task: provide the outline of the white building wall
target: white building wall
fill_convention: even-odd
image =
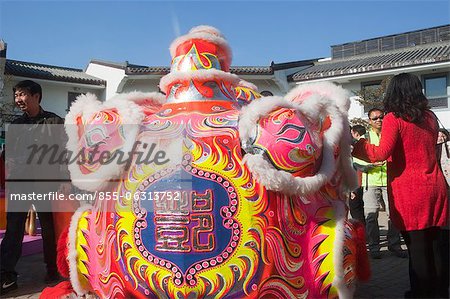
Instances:
[[[355,100],[355,91],[361,90],[362,83],[367,82],[380,81],[387,76],[392,76],[404,72],[412,73],[418,76],[422,79],[424,75],[447,74],[447,84],[448,108],[436,108],[432,109],[443,124],[447,129],[450,128],[450,73],[449,69],[450,63],[443,64],[441,63],[438,65],[431,65],[416,67],[412,67],[392,70],[373,73],[371,74],[354,75],[343,77],[312,80],[310,82],[330,81],[341,86],[352,93],[351,104],[349,111],[349,119],[357,118],[368,119],[367,115],[364,111],[364,107],[360,103]],[[299,84],[306,84],[306,82],[302,82]]]
[[[251,83],[252,83],[257,86],[258,90],[258,92],[266,91],[270,91],[273,95],[278,96],[282,96],[286,94],[279,86],[275,83],[273,78],[264,78],[253,77],[240,76],[240,78]]]
[[[122,86],[126,80],[125,70],[108,66],[106,66],[91,62],[87,67],[85,72],[88,74],[104,80],[107,82],[106,90],[100,95],[100,99],[104,101],[111,98],[115,95],[122,92]]]

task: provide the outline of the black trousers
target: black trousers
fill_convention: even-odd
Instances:
[[[411,289],[405,296],[411,298],[449,298],[449,241],[449,230],[438,228],[440,227],[432,227],[423,230],[407,231],[403,231],[402,234],[408,249],[409,257],[409,272]]]
[[[17,275],[15,268],[22,253],[22,244],[24,236],[25,225],[27,216],[27,212],[7,212],[7,223],[6,232],[2,241],[0,251],[1,267],[1,271],[7,273]],[[56,271],[57,268],[56,263],[56,246],[54,225],[52,212],[41,212],[37,211],[41,227],[43,241],[44,259],[47,267],[47,271]]]
[[[355,198],[353,199],[349,199],[349,207],[350,213],[352,218],[361,222],[365,225],[364,205],[363,198],[363,189],[364,188],[360,187],[353,191],[355,194]]]

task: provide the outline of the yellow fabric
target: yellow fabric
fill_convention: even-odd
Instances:
[[[365,173],[362,174],[362,186],[387,186],[387,168],[386,163],[381,166],[376,166],[369,170],[367,174]],[[368,130],[370,144],[379,145],[380,140],[380,136],[375,132],[371,129]],[[354,163],[355,162],[362,165],[366,165],[371,164],[358,159],[354,159]],[[368,179],[367,177],[368,174]]]

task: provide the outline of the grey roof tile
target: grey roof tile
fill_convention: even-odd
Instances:
[[[160,66],[149,67],[143,66],[138,66],[130,65],[125,69],[125,73],[128,75],[165,75],[169,73],[170,71],[170,67]]]
[[[298,72],[289,77],[289,81],[299,82],[322,78],[336,77],[345,75],[362,73],[381,70],[392,69],[401,67],[448,61],[450,61],[450,45],[447,43],[436,43],[404,49],[362,56],[353,57],[345,59],[333,59],[329,61],[318,62],[313,66]]]
[[[40,79],[55,81],[59,81],[93,85],[106,86],[106,81],[90,75],[86,74],[83,70],[79,69],[55,66],[7,59],[5,66],[5,74],[10,75]]]
[[[131,66],[131,65],[126,68],[126,75],[164,75],[170,73],[170,67],[158,66],[149,67],[139,66]],[[269,66],[265,67],[259,66],[230,66],[230,72],[239,75],[273,75],[273,69]]]

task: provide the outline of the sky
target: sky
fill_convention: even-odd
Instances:
[[[10,1],[0,0],[0,37],[8,44],[7,58],[29,62],[84,69],[92,59],[121,63],[127,61],[132,64],[148,66],[169,66],[171,59],[168,48],[176,37],[185,34],[193,27],[199,25],[211,25],[219,29],[227,39],[233,50],[233,66],[268,66],[271,62],[280,63],[331,56],[331,46],[344,43],[450,24],[450,0],[355,1],[319,1],[150,1]]]

